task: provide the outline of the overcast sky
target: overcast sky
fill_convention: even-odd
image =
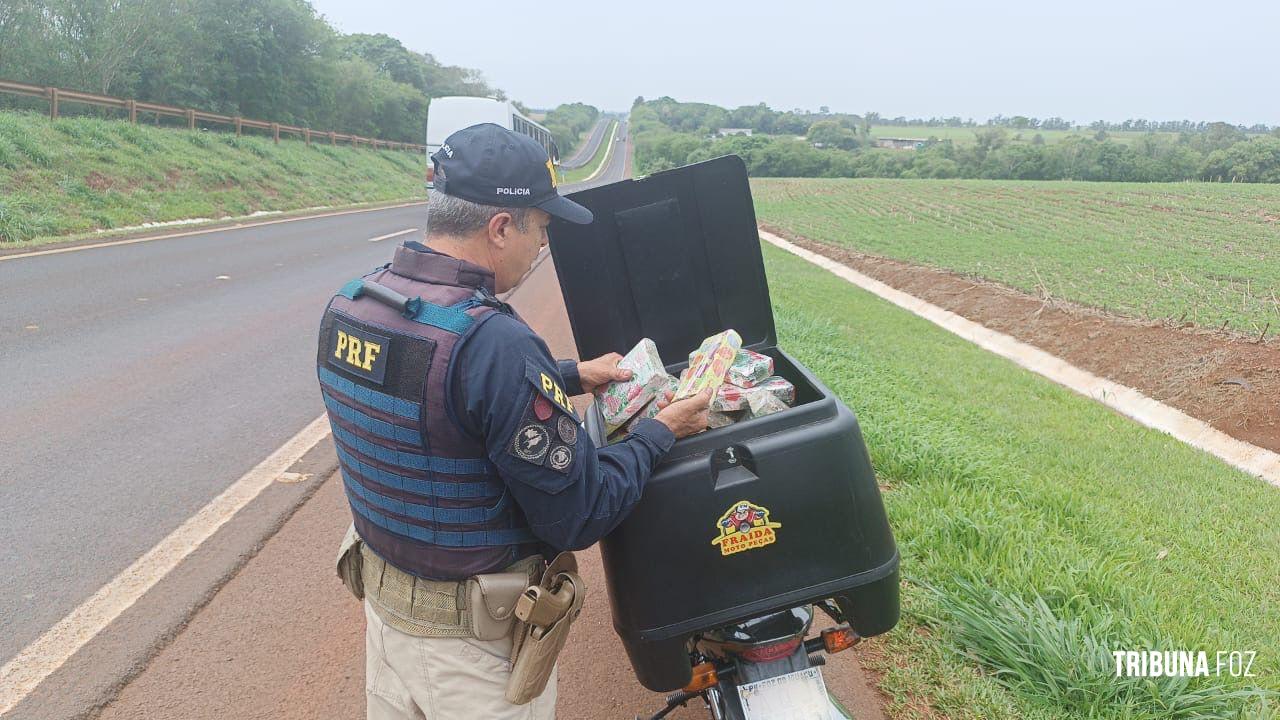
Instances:
[[[764,3],[645,0],[638,2],[507,2],[496,0],[439,3],[415,0],[311,0],[340,32],[388,33],[411,49],[432,53],[440,62],[479,69],[492,84],[533,108],[581,100],[606,110],[626,110],[636,95],[708,102],[728,107],[764,102],[776,109],[798,108],[920,117],[957,115],[982,120],[994,115],[1058,116],[1081,122],[1135,117],[1280,124],[1280,2],[1157,3],[1139,0],[998,3],[973,0],[860,3],[789,0]]]

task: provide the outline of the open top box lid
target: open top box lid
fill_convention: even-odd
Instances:
[[[776,333],[745,164],[740,157],[730,155],[648,176],[576,192],[568,196],[595,213],[591,225],[577,225],[553,218],[549,230],[551,250],[580,357],[589,359],[611,352],[625,353],[645,336],[655,341],[665,366],[682,365],[705,338],[731,327],[741,335],[744,348],[772,348],[776,343]]]

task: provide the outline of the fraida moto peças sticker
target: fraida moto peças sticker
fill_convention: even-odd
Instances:
[[[769,509],[742,499],[729,508],[720,518],[717,524],[720,534],[710,542],[718,546],[723,556],[729,555],[766,546],[776,541],[776,530],[782,528],[780,523],[769,521]]]

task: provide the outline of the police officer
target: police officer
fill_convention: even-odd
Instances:
[[[391,263],[343,287],[326,309],[319,338],[318,371],[354,522],[355,549],[341,556],[361,569],[339,563],[354,591],[363,590],[367,623],[366,705],[369,718],[554,718],[555,675],[541,696],[522,706],[505,700],[513,637],[479,639],[466,579],[507,571],[536,575],[554,553],[588,547],[615,527],[638,501],[648,477],[676,439],[705,429],[709,393],[666,405],[654,419],[640,421],[623,441],[598,449],[586,434],[568,398],[631,374],[618,368],[618,353],[580,363],[554,360],[545,343],[496,295],[516,286],[546,242],[551,215],[582,225],[593,220],[590,211],[556,193],[554,167],[534,140],[489,123],[454,132],[434,155],[435,187],[430,194],[425,244],[411,241],[398,248]]]

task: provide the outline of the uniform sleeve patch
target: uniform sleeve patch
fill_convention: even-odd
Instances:
[[[556,445],[549,453],[546,463],[548,467],[561,473],[566,474],[572,465],[574,457],[574,452],[571,447],[564,445]]]
[[[545,426],[535,422],[528,422],[521,426],[516,432],[512,442],[511,453],[519,458],[538,465],[542,464],[548,453],[551,445],[550,433]]]
[[[577,421],[578,417],[569,400],[569,396],[562,388],[556,371],[544,368],[526,358],[526,377],[533,386],[537,394],[548,400],[558,408]]]
[[[534,395],[533,410],[533,414],[540,422],[545,422],[551,418],[555,410],[553,402],[546,397],[540,394]]]
[[[577,436],[578,425],[573,419],[566,415],[562,415],[557,419],[556,426],[557,434],[561,442],[572,447],[576,442]]]

